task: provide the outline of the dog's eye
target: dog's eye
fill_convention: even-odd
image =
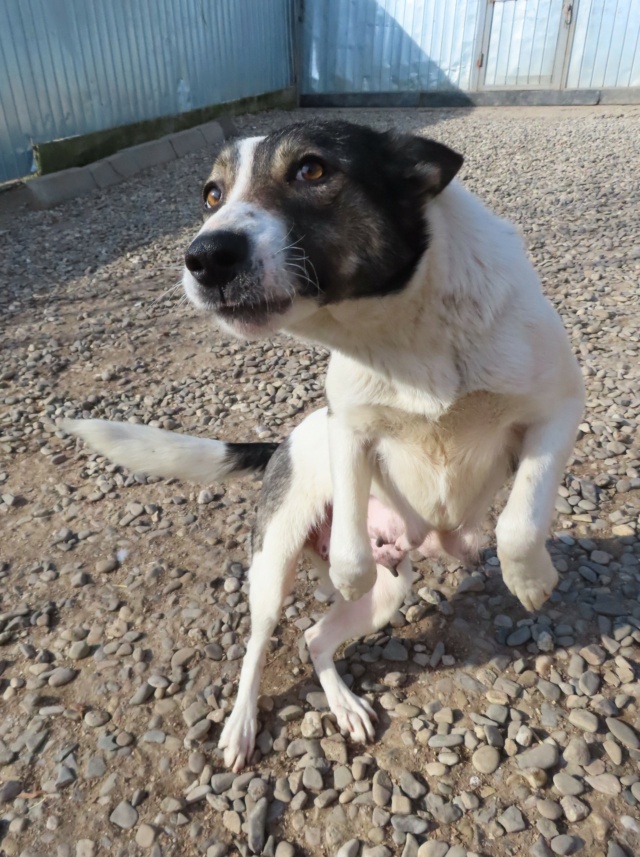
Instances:
[[[296,180],[303,181],[311,183],[319,180],[325,176],[325,167],[323,163],[314,158],[309,158],[301,164],[296,175]]]
[[[213,185],[207,189],[205,200],[205,209],[212,209],[218,206],[222,197],[222,189],[217,185]]]

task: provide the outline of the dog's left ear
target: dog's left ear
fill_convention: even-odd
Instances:
[[[446,146],[433,140],[416,136],[406,136],[399,141],[405,158],[405,162],[411,174],[422,182],[425,195],[433,197],[440,193],[448,185],[458,172],[462,165],[464,160],[463,156]]]

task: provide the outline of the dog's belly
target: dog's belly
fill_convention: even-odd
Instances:
[[[477,526],[496,492],[509,474],[520,447],[521,433],[513,424],[512,412],[505,397],[487,393],[474,393],[462,399],[438,421],[430,421],[420,416],[387,410],[376,427],[379,439],[377,446],[379,465],[377,479],[388,501],[393,493],[384,489],[392,485],[433,530],[445,532]]]

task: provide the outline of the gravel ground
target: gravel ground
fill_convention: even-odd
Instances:
[[[230,439],[283,438],[303,414],[322,403],[326,354],[285,340],[247,345],[225,339],[183,302],[177,287],[181,256],[199,220],[198,191],[210,158],[207,152],[184,158],[110,190],[50,211],[22,214],[0,232],[3,361],[0,366],[0,697],[0,855],[72,857],[251,854],[434,857],[580,854],[584,857],[632,857],[640,852],[640,665],[640,448],[639,439],[640,108],[583,110],[337,111],[370,123],[429,133],[467,154],[462,180],[494,208],[520,225],[549,295],[561,312],[586,376],[589,406],[557,501],[558,517],[550,545],[562,582],[539,614],[527,615],[503,586],[491,535],[478,569],[464,570],[454,563],[418,562],[416,586],[388,629],[344,648],[339,665],[348,682],[371,699],[381,718],[375,745],[352,748],[336,733],[299,636],[323,608],[304,569],[273,642],[263,683],[262,724],[254,766],[242,776],[224,772],[215,742],[233,699],[248,630],[247,547],[258,482],[196,487],[130,475],[82,448],[55,428],[60,416],[123,419]],[[262,131],[288,121],[289,113],[240,118],[242,132]]]

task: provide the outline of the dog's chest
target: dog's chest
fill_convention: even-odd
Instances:
[[[511,456],[518,451],[519,433],[514,424],[508,398],[494,394],[479,392],[465,396],[443,415],[435,420],[390,408],[370,409],[375,426],[376,446],[382,479],[390,479],[416,510],[443,529],[454,529],[469,519],[472,509],[486,493],[494,489],[505,478]]]

